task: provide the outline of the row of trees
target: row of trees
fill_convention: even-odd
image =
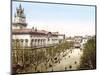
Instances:
[[[96,37],[92,37],[94,38],[88,40],[84,47],[83,54],[81,58],[81,61],[79,69],[95,69],[96,67]]]
[[[59,54],[61,54],[59,53],[68,49],[73,46],[73,42],[65,42],[67,41],[64,42],[59,44],[51,47],[46,47],[38,49],[33,48],[35,49],[31,48],[22,48],[21,44],[17,42],[18,43],[14,42],[13,43],[12,48],[13,46],[12,50],[13,48],[12,52],[13,56],[12,54],[13,62],[13,64],[17,65],[21,60],[21,64],[25,66],[23,67],[25,68],[21,69],[20,68],[16,70],[17,73],[24,72],[26,71],[24,70],[28,67],[26,66],[29,65],[28,68],[29,68],[33,67],[30,65],[34,65],[35,69],[36,72],[37,67],[39,64],[44,62],[48,63],[48,61],[52,59],[53,60],[56,55]]]

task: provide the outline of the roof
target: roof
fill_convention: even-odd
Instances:
[[[29,29],[12,29],[12,34],[41,34],[46,35],[50,33],[52,35],[59,35],[58,32],[50,32],[45,30],[41,30]]]

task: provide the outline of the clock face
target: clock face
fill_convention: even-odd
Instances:
[[[25,19],[21,19],[21,22],[24,23],[25,21]]]

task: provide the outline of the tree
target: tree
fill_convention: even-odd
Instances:
[[[95,69],[96,67],[96,40],[94,36],[93,38],[88,40],[84,47],[83,54],[81,58],[81,61],[79,69]]]

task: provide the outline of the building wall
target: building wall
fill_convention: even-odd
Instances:
[[[12,29],[20,29],[20,27],[18,26],[13,26],[12,24]]]
[[[16,40],[16,39],[23,40],[23,44],[21,45],[25,46],[28,45],[26,46],[30,46],[30,35],[12,35],[13,39]],[[27,44],[26,45],[26,43],[27,43]]]
[[[21,35],[14,35],[12,36],[14,40],[19,39],[19,40],[23,40],[23,44],[21,45],[26,46],[32,47],[31,46],[33,47],[36,46],[46,46],[56,44],[60,43],[59,42],[59,41],[58,37],[51,37],[47,38],[47,36],[43,35],[39,36],[41,35],[33,35],[27,34],[23,34]],[[27,44],[26,45],[26,43],[27,43]]]

